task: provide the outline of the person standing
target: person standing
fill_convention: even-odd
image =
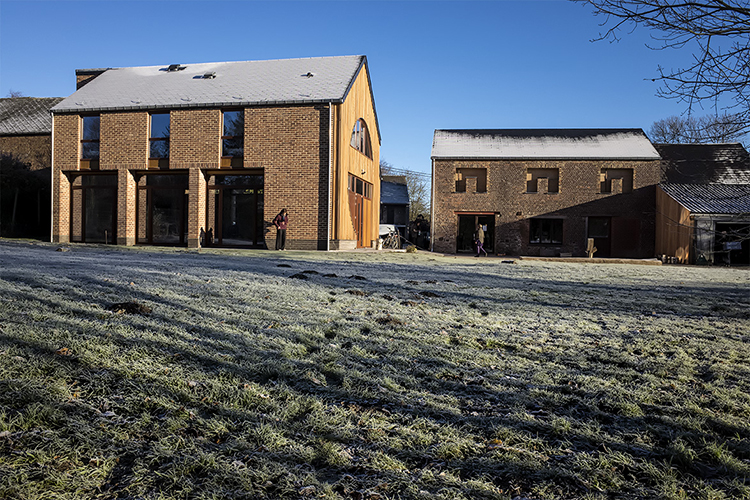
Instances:
[[[285,250],[286,236],[286,231],[288,223],[288,217],[286,209],[282,209],[280,213],[274,218],[273,223],[277,230],[276,237],[276,250]]]
[[[477,227],[476,236],[476,240],[477,252],[476,257],[479,257],[481,254],[481,252],[484,252],[485,256],[489,256],[483,246],[485,237],[483,229],[480,223]]]

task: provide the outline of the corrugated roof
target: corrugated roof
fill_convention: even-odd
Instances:
[[[663,183],[659,185],[663,191],[687,209],[694,214],[750,214],[750,184],[685,184]]]
[[[339,56],[277,60],[184,64],[184,70],[168,71],[170,65],[108,69],[56,106],[52,112],[87,112],[126,109],[148,109],[217,106],[242,106],[264,104],[342,102],[365,60],[365,56]],[[215,77],[204,79],[204,75],[214,73]]]
[[[15,97],[17,98],[0,98],[0,135],[50,134],[52,129],[51,108],[63,100],[62,98]]]
[[[381,193],[380,198],[381,204],[408,205],[410,201],[407,184],[399,182],[391,182],[384,180],[381,183]]]
[[[477,158],[488,159],[609,159],[658,160],[660,156],[641,129],[481,129],[477,130],[435,130],[431,157],[437,159],[473,159]]]
[[[750,156],[741,143],[727,143],[725,144],[654,144],[655,147],[662,157],[665,168],[664,177],[666,182],[679,184],[698,183],[750,184]]]

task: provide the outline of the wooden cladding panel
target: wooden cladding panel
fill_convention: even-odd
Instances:
[[[688,210],[664,192],[660,187],[656,189],[656,228],[655,251],[656,255],[665,255],[677,258],[680,263],[689,263],[693,236],[693,225]]]
[[[333,170],[332,197],[333,214],[332,221],[332,239],[345,240],[355,240],[356,238],[347,190],[348,175],[352,174],[372,184],[373,190],[372,199],[364,206],[365,234],[359,241],[366,242],[365,246],[369,246],[370,241],[378,238],[380,194],[379,163],[380,139],[366,69],[363,67],[357,77],[344,103],[335,106],[334,115],[334,144],[335,150]],[[373,158],[369,158],[350,145],[352,131],[358,119],[364,119],[369,132]]]

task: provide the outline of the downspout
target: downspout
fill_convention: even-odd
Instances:
[[[333,154],[333,114],[334,110],[332,102],[329,102],[329,158],[328,187],[327,202],[328,206],[327,209],[328,213],[327,220],[327,230],[326,251],[330,251],[331,231],[331,227],[332,205],[333,201],[332,190]]]
[[[51,201],[50,224],[50,242],[54,242],[54,223],[55,205],[54,201],[55,187],[55,173],[54,162],[55,140],[54,114],[50,111],[52,120],[51,143],[51,166],[50,170],[51,180],[51,190],[50,197]]]
[[[434,237],[435,219],[434,215],[435,193],[435,164],[434,157],[431,161],[431,193],[430,222],[430,251],[433,252],[434,250]]]

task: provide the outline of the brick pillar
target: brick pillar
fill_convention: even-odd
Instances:
[[[52,190],[53,194],[52,219],[52,242],[59,243],[68,243],[70,240],[70,202],[71,184],[67,176],[62,173],[61,169],[57,168],[53,168]]]
[[[187,242],[188,248],[200,248],[201,244],[201,232],[206,230],[205,226],[206,216],[206,193],[207,183],[204,174],[198,166],[191,166],[189,172],[188,222],[187,235]]]
[[[465,178],[466,182],[466,192],[469,193],[476,193],[477,191],[477,177],[467,177]]]
[[[125,167],[118,168],[117,211],[117,244],[131,246],[136,244],[136,200],[137,184],[131,172]]]
[[[619,178],[615,178],[611,179],[611,193],[614,194],[621,194],[623,191],[623,179]]]

